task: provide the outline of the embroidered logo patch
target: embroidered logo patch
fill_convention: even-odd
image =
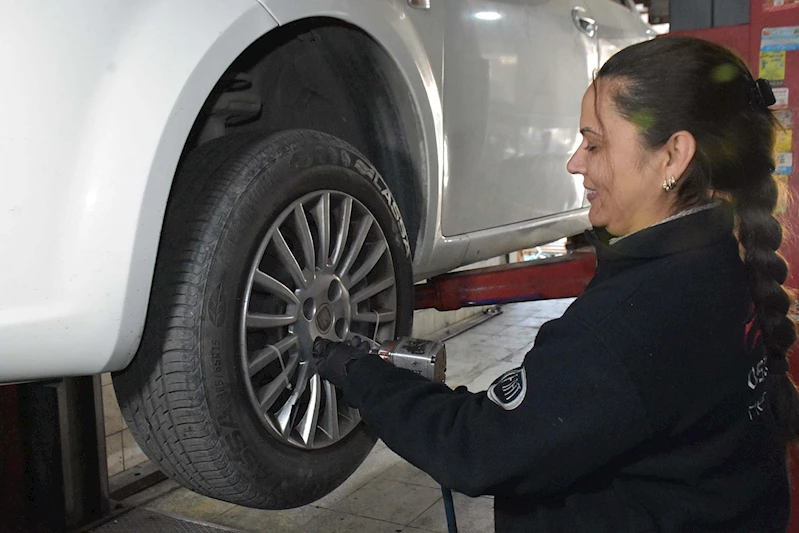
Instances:
[[[510,370],[495,380],[489,388],[487,395],[490,400],[506,410],[512,410],[518,407],[523,401],[527,391],[526,372],[523,366],[519,368]]]

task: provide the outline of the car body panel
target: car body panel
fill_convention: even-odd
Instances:
[[[581,207],[585,196],[581,177],[566,172],[566,163],[580,141],[579,124],[580,101],[597,65],[595,39],[579,31],[572,19],[572,3],[565,0],[462,0],[446,13],[445,46],[444,123],[448,147],[449,173],[445,186],[442,230],[445,236],[458,235],[573,211]],[[463,209],[478,202],[480,209]]]
[[[359,27],[386,50],[401,76],[390,78],[412,97],[419,139],[416,177],[425,204],[414,259],[414,274],[418,280],[475,261],[577,233],[588,227],[586,209],[580,209],[578,180],[563,175],[568,185],[561,213],[554,207],[525,218],[520,204],[511,217],[495,220],[496,227],[463,226],[443,235],[445,185],[462,177],[451,173],[458,151],[449,150],[444,112],[445,16],[461,5],[455,0],[431,0],[429,9],[417,9],[404,0],[173,0],[105,1],[77,0],[70,2],[11,5],[0,21],[0,35],[15,46],[0,47],[0,63],[15,82],[0,85],[0,98],[8,103],[6,121],[14,126],[0,131],[0,158],[5,164],[0,202],[0,251],[6,259],[0,282],[0,382],[96,373],[124,369],[136,352],[144,324],[162,221],[173,177],[187,137],[202,106],[220,76],[249,45],[277,27],[308,18],[327,17]],[[564,0],[527,0],[527,4],[560,3]],[[464,207],[474,211],[478,197]]]
[[[0,99],[8,103],[5,116],[7,127],[0,130],[0,159],[4,164],[0,202],[0,250],[5,259],[0,284],[0,381],[95,373],[124,367],[135,353],[143,327],[162,219],[174,172],[189,131],[207,95],[227,67],[251,43],[277,24],[255,0],[173,0],[105,1],[77,0],[70,2],[11,3],[0,19],[0,35],[13,45],[0,47],[0,64],[14,81],[0,85]]]

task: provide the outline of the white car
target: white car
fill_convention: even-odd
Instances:
[[[582,178],[565,172],[566,161],[579,145],[579,103],[593,73],[616,49],[654,36],[628,0],[76,0],[7,3],[0,21],[4,126],[0,131],[0,160],[4,167],[0,192],[0,383],[114,371],[115,388],[126,419],[140,446],[167,474],[199,493],[246,506],[273,509],[297,506],[316,500],[340,484],[366,456],[374,441],[334,388],[308,369],[313,338],[347,339],[353,332],[383,339],[410,332],[414,282],[459,266],[578,233],[588,227]]]

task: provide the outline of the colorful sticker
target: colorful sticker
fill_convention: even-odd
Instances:
[[[760,77],[772,81],[785,81],[786,57],[786,50],[770,52],[766,51],[760,51]]]
[[[777,132],[775,144],[775,150],[779,153],[790,152],[792,149],[792,130],[788,129],[786,130],[778,130]]]
[[[763,28],[761,35],[761,51],[776,51],[799,50],[799,26],[794,26],[790,27]]]
[[[788,152],[786,153],[777,153],[777,166],[775,174],[781,174],[788,175],[792,174],[793,160],[793,152]]]
[[[775,117],[779,122],[782,128],[789,130],[793,128],[793,120],[794,114],[792,109],[775,109],[773,112]]]
[[[783,87],[781,88],[774,88],[773,91],[776,101],[775,105],[772,107],[787,107],[789,104],[789,89]]]

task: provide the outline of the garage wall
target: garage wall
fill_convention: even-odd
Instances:
[[[103,407],[108,471],[108,475],[112,476],[145,462],[147,458],[135,442],[123,418],[114,392],[110,374],[102,374],[102,385]]]

